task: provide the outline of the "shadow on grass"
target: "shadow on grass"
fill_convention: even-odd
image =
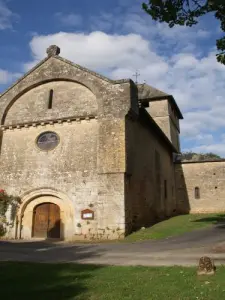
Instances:
[[[221,228],[225,228],[225,215],[220,214],[220,215],[210,217],[206,217],[191,221],[194,222],[198,222],[211,223],[212,225],[216,225],[216,227]]]
[[[88,291],[87,284],[84,283],[94,276],[96,270],[100,269],[101,266],[68,264],[44,264],[30,263],[8,262],[0,262],[0,283],[1,299],[13,300],[16,299],[38,300],[43,299],[52,299],[56,300],[61,299],[85,299],[85,295]]]
[[[0,241],[0,267],[0,287],[1,299],[13,300],[16,299],[30,299],[34,300],[47,299],[85,299],[85,294],[89,291],[85,283],[95,276],[95,271],[104,267],[89,265],[81,265],[75,264],[84,259],[89,259],[100,256],[104,250],[97,247],[95,245],[63,244],[58,243],[53,240],[48,240],[44,241]],[[69,264],[62,264],[65,262],[73,262]],[[54,262],[59,264],[50,264]]]

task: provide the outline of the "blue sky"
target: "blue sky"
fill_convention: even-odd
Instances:
[[[132,77],[137,68],[140,73],[139,81],[147,83],[168,93],[173,94],[184,115],[184,119],[181,123],[181,139],[182,151],[190,150],[198,152],[207,152],[212,151],[225,157],[225,104],[225,67],[216,62],[215,56],[216,52],[215,41],[221,34],[219,24],[212,15],[203,17],[197,26],[191,28],[177,27],[170,29],[167,25],[153,22],[149,16],[141,10],[141,0],[81,0],[41,0],[37,1],[23,0],[0,0],[0,93],[44,57],[46,49],[50,44],[56,44],[60,46],[62,56],[114,79]]]

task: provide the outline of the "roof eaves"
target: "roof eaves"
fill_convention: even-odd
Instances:
[[[139,99],[142,99],[156,97],[165,97],[170,95],[166,93],[165,93],[160,90],[153,87],[147,84],[137,84],[138,89],[139,93]],[[153,95],[152,97],[151,95],[152,93]],[[149,94],[150,93],[150,96]]]
[[[179,117],[181,119],[183,119],[183,116],[174,98],[172,95],[169,95],[168,97],[171,102],[172,102],[176,109]]]
[[[138,89],[139,91],[138,95],[139,99],[140,102],[149,101],[149,102],[151,101],[158,100],[167,99],[172,102],[178,114],[179,119],[183,119],[183,116],[173,96],[170,94],[165,93],[149,85],[145,84],[137,84]],[[147,92],[144,92],[145,91]]]
[[[179,119],[183,119],[183,116],[173,96],[168,94],[164,96],[158,96],[146,98],[140,99],[138,100],[142,102],[148,101],[151,102],[151,101],[155,101],[160,100],[167,99],[172,102],[172,103],[175,107],[176,110],[178,114]]]
[[[39,67],[49,59],[51,57],[47,57],[42,60],[32,68],[21,77],[17,80],[8,88],[1,94],[0,95],[0,99],[3,96],[10,90],[25,78]]]

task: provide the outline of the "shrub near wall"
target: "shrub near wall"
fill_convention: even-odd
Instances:
[[[9,195],[2,189],[0,189],[0,236],[4,236],[8,227],[13,226],[16,217],[16,213],[20,203],[21,203],[21,201],[19,197],[14,197],[16,196]],[[10,212],[10,216],[8,219],[6,216],[7,212]]]

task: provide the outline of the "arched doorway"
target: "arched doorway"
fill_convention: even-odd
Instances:
[[[21,195],[22,203],[17,213],[18,223],[15,234],[19,239],[31,239],[34,235],[34,214],[35,208],[42,204],[46,203],[50,203],[54,204],[59,207],[60,221],[59,225],[60,229],[60,239],[64,239],[68,240],[74,238],[74,212],[75,210],[72,202],[65,194],[55,190],[43,188],[31,191],[23,196]]]
[[[32,236],[38,238],[60,238],[60,210],[59,206],[53,203],[47,202],[49,203],[42,203],[34,207],[33,212],[33,232]]]

